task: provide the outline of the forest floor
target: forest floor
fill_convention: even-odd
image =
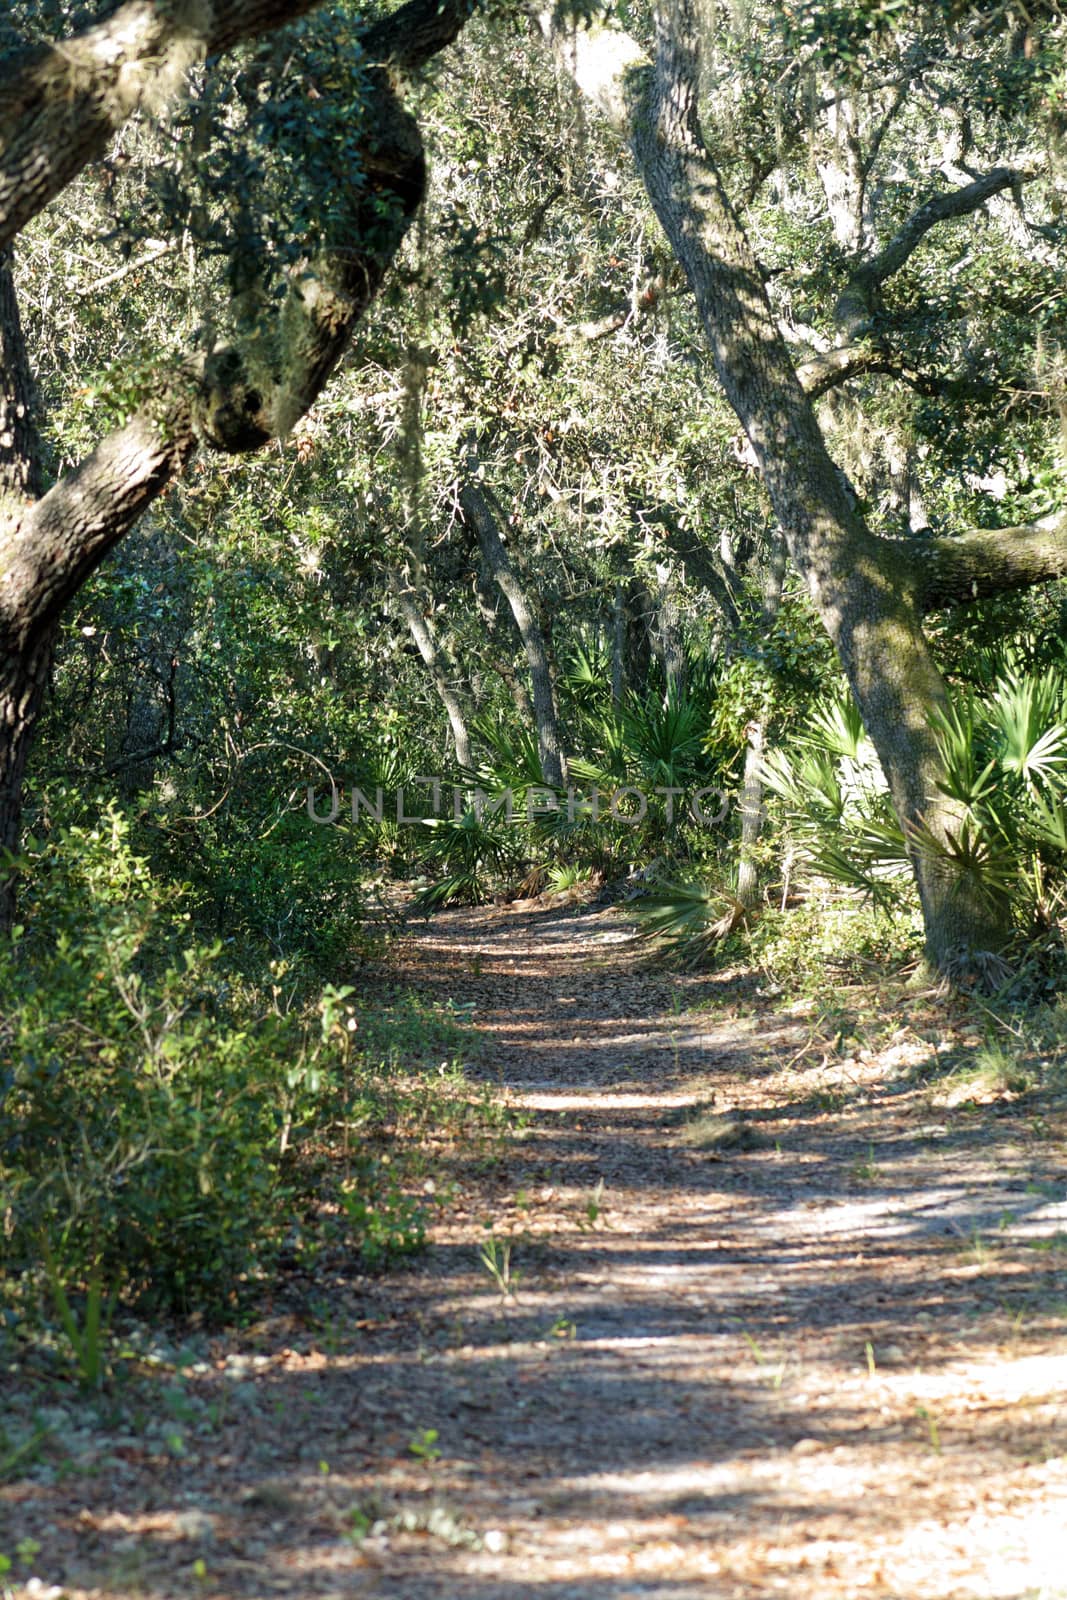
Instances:
[[[203,1359],[160,1371],[152,1415],[35,1396],[48,1445],[0,1484],[0,1548],[14,1564],[2,1584],[35,1596],[376,1596],[386,1600],[690,1600],[733,1597],[1061,1600],[1067,1593],[1067,1137],[1062,1102],[963,1071],[981,1043],[969,1011],[902,989],[843,990],[831,1019],[817,1001],[760,995],[754,978],[663,975],[638,965],[624,917],[605,909],[513,907],[447,913],[406,941],[390,979],[459,1009],[481,1038],[469,1074],[492,1083],[525,1120],[520,1134],[472,1170],[459,1153],[455,1202],[432,1231],[431,1249],[406,1269],[376,1278],[338,1270],[314,1322],[281,1304],[252,1328],[208,1342]]]

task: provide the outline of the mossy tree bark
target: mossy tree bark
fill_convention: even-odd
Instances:
[[[1016,582],[1006,581],[994,554],[1000,535],[937,542],[926,562],[916,562],[912,546],[872,535],[844,476],[831,458],[808,395],[856,369],[844,353],[834,371],[798,375],[772,313],[757,260],[702,136],[697,111],[699,33],[693,0],[665,0],[657,16],[657,57],[652,63],[634,40],[608,24],[560,37],[549,22],[542,23],[579,87],[626,136],[651,203],[692,289],[719,382],[748,437],[790,552],[835,647],[881,761],[898,814],[912,842],[912,861],[922,903],[928,958],[942,969],[955,970],[975,952],[999,949],[1009,935],[1007,902],[992,900],[951,867],[947,854],[963,819],[939,786],[945,774],[929,719],[946,701],[945,687],[922,629],[924,612],[975,573],[971,594],[1024,584],[1061,573],[1067,553],[1067,536],[1029,529],[1031,561],[1010,563]],[[858,286],[857,307],[868,307],[879,283],[900,266],[930,228],[949,216],[966,215],[1014,177],[1000,171],[951,202],[921,208]]]
[[[29,420],[29,370],[6,261],[0,268],[0,310],[4,336],[0,364],[0,845],[13,850],[18,838],[21,787],[60,613],[100,562],[203,446],[228,454],[257,450],[289,430],[314,402],[344,354],[353,330],[378,291],[425,193],[426,167],[419,128],[400,100],[397,81],[455,40],[471,11],[464,0],[412,0],[370,27],[361,40],[367,62],[360,182],[342,207],[334,194],[329,234],[315,258],[300,265],[270,327],[257,329],[256,354],[231,345],[191,359],[121,427],[42,496]],[[127,0],[98,22],[56,45],[36,46],[7,59],[0,97],[0,250],[103,149],[109,136],[139,109],[179,91],[189,65],[304,14],[317,0],[219,0],[211,6],[165,0]],[[0,921],[13,915],[13,881],[0,867]]]

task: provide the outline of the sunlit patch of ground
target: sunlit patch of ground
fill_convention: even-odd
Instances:
[[[456,1171],[457,1203],[434,1229],[434,1250],[411,1270],[377,1280],[332,1262],[327,1300],[266,1316],[260,1326],[203,1344],[203,1360],[133,1381],[134,1403],[90,1413],[74,1394],[62,1399],[42,1452],[0,1486],[0,1543],[26,1596],[374,1596],[378,1600],[682,1600],[788,1595],[793,1600],[1065,1600],[1067,1591],[1067,1169],[1061,1112],[995,1083],[953,1104],[930,1001],[898,1001],[874,1048],[836,1043],[808,1010],[692,1013],[701,982],[638,970],[608,915],[485,911],[444,916],[414,941],[405,982],[469,1008],[484,1043],[474,1074],[503,1084],[530,1122],[502,1165]],[[4,1427],[29,1420],[35,1403],[12,1391]],[[33,1592],[15,1550],[31,1538]]]

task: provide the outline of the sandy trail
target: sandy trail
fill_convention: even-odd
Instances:
[[[901,1014],[897,1042],[872,1059],[830,1064],[807,1051],[807,1019],[689,1009],[716,984],[638,970],[622,919],[608,911],[449,912],[410,940],[403,981],[469,1015],[482,1043],[471,1073],[503,1086],[530,1120],[503,1165],[476,1177],[413,1269],[381,1280],[338,1277],[329,1326],[310,1337],[282,1315],[185,1387],[225,1411],[179,1461],[95,1436],[108,1468],[70,1488],[27,1481],[0,1504],[24,1528],[52,1527],[55,1578],[66,1594],[374,1595],[386,1600],[706,1600],[706,1596],[1022,1600],[1067,1597],[1067,1178],[1062,1125],[1021,1106],[938,1107],[912,1074],[934,1049]]]

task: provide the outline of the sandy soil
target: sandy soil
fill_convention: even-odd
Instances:
[[[414,1267],[378,1280],[338,1269],[325,1319],[283,1306],[183,1371],[161,1365],[156,1416],[87,1414],[75,1399],[45,1408],[48,1446],[0,1485],[0,1544],[16,1594],[88,1596],[374,1595],[386,1600],[693,1600],[716,1597],[1062,1600],[1067,1594],[1067,1141],[1054,1106],[998,1093],[978,1102],[934,1072],[946,1033],[915,1000],[883,1019],[883,1048],[850,1056],[832,1047],[802,1003],[787,1014],[720,996],[717,981],[642,971],[615,912],[566,908],[447,913],[410,940],[401,981],[468,1010],[482,1045],[470,1072],[498,1085],[529,1121],[503,1162],[463,1175],[461,1196]]]

